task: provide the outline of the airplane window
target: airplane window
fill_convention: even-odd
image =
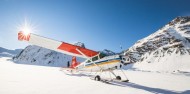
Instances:
[[[102,53],[101,52],[99,56],[100,58],[100,59],[106,56],[106,55]]]

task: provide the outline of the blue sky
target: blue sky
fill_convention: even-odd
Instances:
[[[0,46],[10,49],[23,48],[27,46],[27,43],[17,41],[17,34],[18,32],[16,27],[20,24],[23,24],[24,20],[26,19],[37,28],[35,30],[33,33],[37,34],[54,39],[67,42],[72,43],[79,41],[85,43],[86,47],[90,49],[97,50],[109,49],[116,52],[121,52],[120,45],[122,45],[123,49],[126,49],[133,45],[137,41],[145,37],[154,32],[166,24],[173,19],[178,16],[186,16],[190,15],[190,6],[189,8],[190,0],[0,0]]]

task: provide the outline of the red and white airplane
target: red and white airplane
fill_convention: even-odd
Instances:
[[[106,55],[100,52],[95,51],[71,44],[64,42],[58,41],[44,37],[35,34],[29,33],[25,33],[21,31],[18,34],[18,40],[22,41],[26,41],[34,45],[36,45],[42,47],[59,52],[69,55],[73,56],[71,66],[70,64],[67,65],[70,65],[67,69],[74,71],[93,72],[97,72],[101,73],[107,71],[114,75],[114,78],[110,80],[113,80],[128,81],[128,79],[122,80],[121,76],[120,76],[113,72],[113,70],[120,69],[125,64],[131,63],[129,58],[125,56],[119,55],[106,56]],[[95,75],[94,78],[92,78],[98,81],[102,81],[104,79],[100,77],[100,74]],[[76,61],[76,57],[77,57],[85,58],[86,60],[85,61],[80,63]],[[123,73],[125,76],[124,72]]]

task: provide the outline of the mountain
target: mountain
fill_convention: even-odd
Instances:
[[[111,55],[115,55],[116,53],[110,50],[106,49],[102,50],[104,51],[100,51],[100,52],[105,54],[106,55],[110,56]]]
[[[16,55],[20,52],[21,52],[22,49],[9,50],[4,48],[0,47],[0,57],[12,57]]]
[[[31,45],[30,45],[28,46],[17,55],[18,56],[13,57],[13,59],[16,63],[23,64],[39,65],[44,66],[63,67],[66,67],[68,61],[71,62],[72,58],[73,57],[62,53],[51,50],[37,46]],[[85,47],[84,43],[78,42],[73,44],[79,46],[81,47],[84,47],[85,49]],[[81,62],[85,60],[81,58],[77,58],[77,61]]]
[[[75,44],[74,42],[74,45],[79,46],[85,48],[85,47],[84,43],[80,42],[76,42]]]
[[[23,64],[39,65],[44,66],[63,67],[66,67],[68,61],[70,62],[72,60],[72,56],[71,56],[64,54],[54,51],[44,48],[38,46],[30,45],[28,46],[17,55],[18,56],[13,57],[13,59],[16,63]],[[78,61],[80,62],[84,60],[81,58],[77,58],[77,62]]]
[[[178,17],[173,20],[157,31],[149,36],[138,41],[131,47],[127,50],[125,50],[123,54],[130,57],[133,63],[134,62],[135,63],[133,67],[145,70],[162,71],[190,71],[189,69],[190,67],[190,62],[188,58],[190,58],[190,17],[188,16],[186,17]]]

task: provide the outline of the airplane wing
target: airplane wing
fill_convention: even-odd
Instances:
[[[85,58],[89,58],[94,56],[98,54],[98,52],[78,46],[64,42],[58,41],[44,37],[34,34],[31,33],[26,35],[22,32],[22,31],[18,33],[18,40],[22,41],[26,41],[34,45],[35,45],[46,48],[52,50],[60,52],[68,55],[80,57]]]

